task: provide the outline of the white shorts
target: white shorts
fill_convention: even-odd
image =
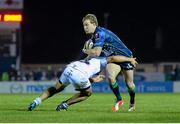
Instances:
[[[91,87],[91,84],[88,77],[80,71],[71,67],[68,66],[63,72],[60,77],[60,79],[59,79],[62,84],[67,86],[68,85],[71,83],[75,88],[75,90],[82,90],[87,89]]]

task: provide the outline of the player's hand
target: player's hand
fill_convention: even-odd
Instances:
[[[131,62],[132,66],[133,64],[135,68],[138,63],[136,60],[136,58],[131,58],[130,64]]]
[[[90,39],[87,41],[86,41],[82,50],[85,54],[89,54],[88,53],[87,51],[91,49],[92,49],[93,45],[93,41]]]
[[[88,51],[87,53],[88,49],[86,47],[85,43],[84,46],[82,50],[83,53],[88,54]]]
[[[103,75],[97,75],[96,77],[90,78],[93,80],[92,83],[96,82],[100,82],[104,80],[105,78],[105,76]]]

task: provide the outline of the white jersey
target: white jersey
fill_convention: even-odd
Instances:
[[[108,63],[107,62],[105,58],[101,58],[97,59],[98,58],[93,58],[89,60],[82,60],[73,62],[67,65],[66,69],[65,69],[60,77],[59,81],[64,85],[68,86],[71,82],[75,88],[77,90],[89,88],[91,85],[89,78],[98,73],[99,72],[100,72],[102,66],[104,66]]]
[[[87,61],[84,60],[78,61],[73,62],[66,66],[69,66],[82,72],[83,73],[89,78],[98,73],[99,71],[100,73],[101,65],[100,59],[98,59],[92,58],[91,60]]]

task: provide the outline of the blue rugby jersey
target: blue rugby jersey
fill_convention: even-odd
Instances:
[[[133,56],[132,55],[132,53],[120,39],[119,37],[114,34],[114,33],[107,29],[100,27],[96,27],[96,28],[95,32],[91,38],[91,39],[94,43],[93,47],[102,47],[102,51],[100,56],[104,56],[108,57],[106,56],[117,55],[121,55],[129,57]]]

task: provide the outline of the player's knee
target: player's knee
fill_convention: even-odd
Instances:
[[[130,90],[134,90],[135,88],[135,84],[132,82],[127,82],[128,89]]]
[[[92,93],[91,91],[82,91],[84,92],[80,92],[85,96],[89,97],[93,94]]]
[[[60,92],[64,90],[66,86],[64,85],[60,85],[62,86],[57,88],[59,89],[55,89],[58,91],[56,92]]]
[[[108,77],[109,83],[113,83],[116,82],[116,78],[114,76],[110,75]]]
[[[86,94],[86,96],[90,97],[92,95],[92,91],[87,91]]]
[[[107,74],[108,81],[111,83],[113,83],[117,80],[116,79],[113,73],[108,73],[110,74]]]
[[[92,92],[88,92],[87,95],[89,98],[92,94]]]
[[[106,75],[109,81],[109,83],[113,83],[116,82],[116,78],[119,73],[121,69],[120,70],[120,66],[113,64],[109,64],[106,69],[106,74],[108,75]]]
[[[50,97],[57,93],[59,91],[54,87],[50,87],[49,89],[48,87],[49,97]]]

